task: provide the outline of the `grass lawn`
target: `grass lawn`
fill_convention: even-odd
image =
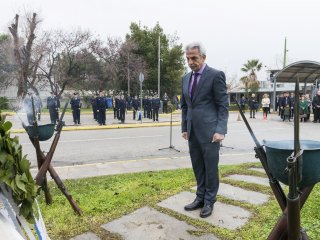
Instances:
[[[221,239],[244,239],[246,240],[257,239],[265,240],[281,213],[280,209],[269,187],[253,184],[243,183],[224,179],[225,176],[235,173],[242,174],[242,173],[260,176],[265,174],[247,169],[253,166],[260,166],[256,163],[250,163],[241,165],[220,167],[221,182],[223,182],[248,189],[270,194],[272,197],[268,203],[258,207],[250,204],[227,199],[219,196],[218,201],[244,207],[252,213],[252,216],[247,224],[239,230],[233,231],[213,226],[203,221],[193,219],[160,207],[155,204],[173,195],[182,191],[190,191],[191,187],[195,186],[195,181],[193,173],[191,169],[185,169],[117,175],[65,181],[65,185],[74,198],[78,203],[84,214],[79,217],[73,211],[66,199],[52,182],[49,184],[53,198],[53,205],[47,206],[44,202],[43,196],[40,197],[40,204],[49,234],[52,240],[61,239],[68,239],[74,236],[88,231],[92,231],[103,239],[122,239],[118,236],[112,234],[99,227],[103,224],[113,220],[147,205],[160,211],[166,213],[197,227],[200,230],[192,233],[198,235],[206,233],[212,233]],[[320,233],[320,207],[318,203],[320,196],[320,187],[316,186],[305,205],[302,211],[302,226],[307,229],[310,239],[319,239]]]

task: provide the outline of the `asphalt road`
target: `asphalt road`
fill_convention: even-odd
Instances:
[[[181,152],[177,152],[171,149],[159,150],[159,148],[165,148],[170,146],[170,127],[152,127],[144,128],[116,129],[77,131],[63,131],[57,148],[52,161],[54,166],[63,166],[90,163],[98,163],[120,161],[124,160],[183,157],[189,160],[187,142],[181,138],[180,129],[179,125],[172,128],[172,144]],[[228,134],[222,144],[221,153],[225,160],[234,163],[239,157],[246,158],[253,158],[253,151],[254,143],[250,136],[248,131],[245,126],[243,121],[237,121],[237,113],[231,113],[228,128]],[[264,121],[258,112],[257,119],[249,119],[251,126],[260,142],[264,139],[271,140],[278,140],[293,139],[293,122],[283,122],[274,114],[271,119]],[[309,123],[301,123],[301,129],[300,133],[301,139],[320,140],[319,135],[320,124]],[[23,153],[28,154],[28,158],[31,162],[34,168],[36,165],[35,151],[26,133],[15,134],[19,136],[20,142],[23,148]],[[42,150],[48,151],[51,144],[51,139],[41,143]]]

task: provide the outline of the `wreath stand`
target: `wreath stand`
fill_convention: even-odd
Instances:
[[[48,188],[47,179],[46,175],[48,171],[60,190],[65,196],[73,209],[77,214],[81,215],[81,210],[68,192],[61,179],[51,164],[51,161],[59,140],[62,129],[64,124],[63,119],[68,104],[68,100],[66,103],[57,125],[53,124],[42,125],[38,125],[35,113],[34,101],[32,96],[32,104],[34,120],[34,124],[31,126],[23,126],[28,134],[30,140],[35,148],[36,152],[38,168],[39,170],[35,178],[36,184],[41,187],[44,192],[45,196],[45,200],[47,204],[52,204],[52,198]],[[45,141],[52,137],[54,133],[56,129],[56,133],[51,145],[49,152],[45,155],[40,146],[40,141]]]

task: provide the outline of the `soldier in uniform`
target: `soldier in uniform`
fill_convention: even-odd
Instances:
[[[147,104],[148,96],[145,96],[142,102],[143,108],[144,113],[143,111],[143,117],[146,118],[147,116]]]
[[[119,100],[119,110],[121,123],[124,123],[125,121],[125,116],[127,105],[126,98],[125,100],[124,95],[121,95],[120,99]]]
[[[168,93],[164,93],[164,95],[162,99],[163,103],[163,113],[168,113],[168,101],[170,100],[167,94]]]
[[[127,109],[131,110],[132,106],[132,98],[129,94],[126,98],[127,105]]]
[[[118,121],[120,117],[119,116],[119,97],[117,94],[113,99],[113,107],[114,115],[114,119],[118,119]]]
[[[56,124],[56,123],[59,118],[58,109],[59,111],[60,106],[60,102],[56,95],[52,92],[51,91],[51,96],[47,98],[47,107],[49,110],[51,123]]]
[[[148,96],[147,103],[147,117],[150,119],[152,119],[152,100],[151,96]]]
[[[137,119],[136,118],[136,116],[140,106],[140,102],[137,96],[136,95],[132,101],[133,113],[133,120]]]
[[[96,97],[100,96],[97,94],[96,95],[92,95],[91,99],[90,97],[90,102],[92,106],[93,113],[93,117],[95,121],[98,121],[97,113],[96,98]]]
[[[152,105],[152,112],[153,118],[153,122],[156,121],[160,121],[158,120],[159,118],[159,112],[160,104],[160,100],[157,96],[157,94],[154,98],[153,96],[151,107]]]
[[[75,125],[80,124],[80,111],[82,104],[80,99],[78,95],[79,94],[75,92],[73,97],[72,98],[70,102],[73,116],[73,121]]]
[[[101,89],[99,92],[99,96],[96,99],[97,112],[98,118],[98,122],[100,126],[102,125],[106,125],[106,103],[104,93]]]

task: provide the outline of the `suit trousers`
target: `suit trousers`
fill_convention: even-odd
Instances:
[[[198,200],[202,201],[206,204],[214,204],[216,200],[216,196],[218,191],[219,185],[219,173],[218,168],[219,158],[220,142],[208,143],[200,143],[193,131],[192,130],[189,139],[189,147],[191,160],[194,173],[196,178],[197,184],[197,190],[196,194]]]

